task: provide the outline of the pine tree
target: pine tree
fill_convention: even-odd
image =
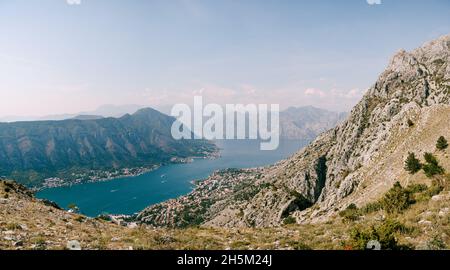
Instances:
[[[414,153],[409,153],[409,154],[405,162],[405,170],[413,174],[417,173],[422,167],[421,163],[420,162],[416,157]]]
[[[446,137],[441,136],[438,140],[436,145],[437,149],[442,150],[446,149],[448,147],[448,143],[446,139],[444,138]]]
[[[427,163],[422,166],[425,173],[427,177],[432,177],[436,175],[441,175],[445,173],[444,169],[440,166],[438,161],[435,156],[434,156],[430,153],[425,153],[424,157]]]

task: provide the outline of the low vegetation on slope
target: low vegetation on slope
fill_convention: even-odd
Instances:
[[[428,182],[429,184],[412,183],[405,187],[398,182],[378,200],[367,204],[359,209],[355,204],[351,204],[339,214],[343,221],[353,228],[351,232],[351,239],[352,247],[365,248],[369,240],[378,240],[385,249],[411,249],[415,248],[442,249],[449,248],[450,236],[450,183],[450,175],[440,164],[437,158],[432,153],[426,152],[424,156],[424,164],[416,158],[414,153],[410,153],[405,162],[405,170],[412,175],[417,174],[421,168],[428,179],[420,182]],[[448,158],[447,153],[443,151],[448,147],[438,147],[445,137],[441,136],[438,141],[437,148],[444,157]],[[399,240],[402,239],[402,245]]]

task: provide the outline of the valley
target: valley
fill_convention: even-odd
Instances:
[[[167,164],[149,172],[144,173],[138,176],[116,178],[107,180],[48,189],[44,189],[36,193],[37,197],[51,200],[66,208],[70,204],[76,204],[82,213],[92,217],[107,213],[112,214],[125,214],[130,215],[140,211],[150,205],[190,193],[195,186],[193,182],[202,180],[217,171],[229,168],[245,168],[267,166],[288,157],[306,145],[309,141],[291,140],[281,140],[279,149],[275,151],[259,151],[259,142],[250,140],[215,141],[215,143],[219,149],[219,157],[212,159],[206,158],[196,159],[188,163]]]

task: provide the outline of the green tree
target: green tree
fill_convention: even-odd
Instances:
[[[407,158],[405,162],[405,170],[412,174],[414,174],[418,172],[422,167],[422,166],[420,162],[416,157],[414,153],[409,153]]]
[[[400,213],[404,210],[408,208],[414,201],[410,193],[407,189],[403,188],[399,182],[396,182],[392,188],[384,195],[380,202],[382,207],[387,213],[391,214],[396,213]]]
[[[406,226],[399,222],[394,220],[388,219],[378,226],[372,226],[365,229],[356,227],[352,229],[350,233],[350,237],[352,245],[355,249],[366,249],[367,245],[370,240],[375,240],[379,242],[382,250],[399,250],[407,248],[400,245],[399,246],[396,236],[397,233],[401,233],[407,230]]]
[[[283,223],[286,225],[290,224],[294,224],[296,223],[296,219],[292,216],[289,216],[283,220]]]
[[[353,203],[352,203],[344,210],[339,213],[340,216],[347,222],[352,222],[358,220],[360,216],[360,212],[357,206]]]
[[[425,153],[424,157],[426,162],[427,163],[422,166],[427,177],[432,177],[436,175],[441,175],[445,173],[444,169],[440,166],[438,161],[434,155],[430,153]]]
[[[448,146],[448,141],[444,138],[446,137],[440,136],[438,140],[437,139],[437,143],[436,145],[437,149],[442,150],[446,149]]]

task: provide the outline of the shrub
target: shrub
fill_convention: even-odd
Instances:
[[[431,153],[426,152],[424,155],[424,158],[427,163],[434,164],[438,164],[438,162],[435,156]]]
[[[85,221],[87,219],[85,217],[80,215],[80,216],[75,217],[75,219],[74,220],[81,223]]]
[[[437,149],[442,150],[446,149],[448,147],[448,143],[446,139],[444,138],[446,137],[440,136],[437,142],[436,147]]]
[[[405,162],[405,170],[409,172],[410,174],[414,174],[418,172],[422,168],[422,164],[420,162],[416,157],[414,153],[409,153],[407,158]]]
[[[380,202],[372,202],[367,204],[363,207],[361,208],[360,212],[363,214],[369,214],[377,211],[382,209],[382,206]]]
[[[344,210],[339,213],[339,215],[345,220],[343,221],[351,222],[355,221],[359,219],[360,214],[359,210],[356,205],[352,203]]]
[[[447,249],[447,247],[445,243],[442,238],[438,235],[434,235],[427,243],[427,248],[430,250],[443,250]]]
[[[434,180],[430,188],[424,193],[430,198],[434,196],[439,194],[444,189],[442,185],[441,186],[437,180]]]
[[[367,248],[366,247],[369,241],[374,240],[379,241],[379,237],[375,228],[376,227],[370,227],[372,228],[366,230],[362,230],[357,228],[352,229],[350,233],[350,235],[352,243],[352,247],[355,249],[363,250]],[[388,242],[390,246],[394,245],[395,246],[397,242],[395,237],[393,236],[387,241],[384,242]],[[382,249],[386,249],[384,245],[381,245]]]
[[[312,248],[306,244],[304,243],[300,243],[302,242],[294,244],[293,249],[296,250],[312,250]]]
[[[444,174],[445,171],[444,170],[439,164],[438,160],[430,153],[425,153],[424,157],[426,161],[426,164],[423,165],[423,169],[427,177],[432,177],[436,175],[439,175]]]
[[[432,184],[430,187],[425,186],[427,185],[421,184],[417,184],[409,185],[406,189],[412,194],[414,194],[414,202],[419,202],[428,201],[428,200],[435,195],[439,194],[444,188],[437,179],[433,179]]]
[[[404,210],[408,208],[414,201],[411,196],[410,192],[402,187],[399,182],[396,182],[392,188],[384,195],[380,202],[382,207],[387,213],[391,214],[396,213],[400,213]]]
[[[381,234],[389,234],[394,232],[403,233],[401,234],[411,232],[411,229],[405,226],[405,225],[398,221],[393,219],[387,219],[379,226],[377,231]]]
[[[15,223],[8,223],[6,227],[8,231],[9,230],[16,230],[21,229],[21,226],[19,224]]]
[[[406,190],[411,193],[419,193],[427,190],[428,189],[427,185],[423,184],[411,184],[406,187]]]
[[[96,219],[99,220],[107,221],[111,221],[111,217],[107,214],[101,214],[97,216]]]
[[[283,223],[286,225],[290,224],[294,224],[296,223],[296,219],[294,217],[290,216],[289,216],[283,220]]]
[[[353,248],[358,249],[366,249],[368,242],[372,240],[375,240],[379,242],[382,250],[396,250],[404,248],[398,243],[394,233],[403,233],[409,231],[404,225],[397,221],[393,220],[385,220],[381,225],[377,227],[373,226],[365,230],[357,228],[351,229],[350,236],[352,243]]]
[[[357,210],[358,209],[356,205],[353,203],[352,203],[346,208],[349,210]]]

